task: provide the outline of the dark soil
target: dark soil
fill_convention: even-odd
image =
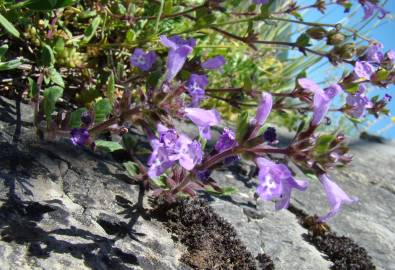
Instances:
[[[312,244],[320,251],[327,255],[329,260],[335,264],[330,268],[333,270],[372,270],[376,269],[375,265],[373,264],[372,259],[368,254],[365,248],[359,246],[350,238],[343,236],[338,236],[333,232],[330,229],[326,224],[318,222],[315,217],[310,217],[303,211],[291,205],[288,210],[295,214],[299,219],[300,224],[310,232],[304,236],[305,240]]]
[[[222,218],[217,215],[207,203],[200,199],[193,200],[183,200],[173,205],[161,206],[156,209],[153,213],[154,216],[166,224],[170,231],[175,234],[176,239],[186,246],[188,250],[182,257],[181,260],[192,268],[197,269],[259,269],[270,270],[275,269],[272,260],[266,254],[261,254],[255,259],[238,238],[236,233],[232,226]]]

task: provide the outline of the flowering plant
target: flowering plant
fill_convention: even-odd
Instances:
[[[305,175],[313,175],[321,182],[331,210],[319,220],[324,221],[336,214],[343,204],[354,203],[357,199],[346,194],[327,174],[330,169],[348,164],[351,160],[346,143],[345,134],[338,130],[329,132],[323,131],[322,126],[330,126],[330,112],[340,112],[357,125],[362,119],[370,115],[377,117],[390,112],[385,108],[392,96],[368,98],[368,87],[385,88],[395,83],[395,52],[391,50],[385,52],[381,43],[370,39],[344,24],[315,23],[304,20],[301,11],[310,10],[325,13],[327,7],[334,5],[345,12],[358,5],[363,9],[363,19],[384,18],[388,14],[378,0],[340,1],[318,0],[307,6],[294,1],[267,0],[223,1],[219,0],[191,1],[83,1],[0,1],[1,12],[0,23],[7,33],[2,39],[1,62],[8,48],[12,51],[7,57],[15,55],[13,44],[18,44],[21,57],[0,64],[0,69],[21,77],[24,98],[32,103],[35,109],[35,124],[40,136],[50,141],[68,136],[75,146],[114,151],[126,149],[131,159],[123,164],[131,176],[153,190],[152,194],[172,201],[180,194],[196,196],[198,191],[211,190],[220,193],[224,191],[210,175],[213,170],[244,160],[251,162],[259,169],[256,193],[262,200],[275,201],[276,210],[288,207],[293,190],[303,191],[309,188],[307,177],[297,178],[288,165],[294,163]],[[335,81],[322,87],[303,70],[322,58],[335,67],[347,67],[347,71]],[[308,62],[306,66],[291,69],[277,48],[284,48],[299,51],[303,56],[294,63]],[[295,133],[290,143],[284,146],[279,141],[276,130],[280,127],[286,127]],[[304,26],[303,31],[293,42],[285,35],[275,35],[275,31],[292,31],[294,25]],[[196,126],[196,133],[188,134],[181,129],[180,121]],[[104,135],[122,135],[122,143],[101,139]],[[142,134],[148,142],[147,147],[139,140]],[[341,96],[345,97],[345,102],[335,101]],[[216,137],[214,129],[221,132]],[[21,36],[27,41],[21,44]]]

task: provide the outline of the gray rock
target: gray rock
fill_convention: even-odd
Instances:
[[[391,270],[395,270],[395,212],[394,208],[395,202],[395,173],[394,169],[395,161],[395,142],[389,142],[384,144],[360,141],[355,143],[351,146],[351,153],[355,156],[350,166],[343,169],[334,170],[331,175],[332,179],[341,186],[344,191],[351,196],[358,197],[359,201],[352,205],[345,205],[339,214],[328,221],[332,229],[339,234],[347,236],[351,238],[367,250],[376,266],[380,269]],[[324,192],[318,181],[310,181],[311,185],[308,190],[302,193],[297,192],[293,193],[294,203],[296,207],[300,208],[311,214],[323,215],[329,210]]]
[[[231,185],[237,187],[238,193],[233,195],[232,197],[216,198],[211,202],[211,205],[217,213],[234,226],[240,238],[254,256],[263,252],[269,255],[272,259],[275,265],[276,269],[301,269],[312,270],[329,269],[331,263],[323,258],[323,254],[303,239],[303,235],[308,231],[299,225],[296,217],[291,213],[287,211],[282,211],[278,212],[274,211],[274,204],[270,202],[254,201],[254,184],[258,180],[254,179],[248,180],[248,178],[235,175],[229,172],[220,172],[216,171],[212,175],[222,186]]]
[[[19,134],[15,130],[17,126],[15,104],[0,97],[0,266],[0,270],[15,269],[190,269],[178,261],[184,251],[184,246],[174,243],[171,236],[159,222],[151,219],[144,213],[147,206],[146,197],[142,196],[140,186],[131,182],[121,165],[108,159],[74,147],[69,143],[42,143],[34,141],[34,133],[31,128],[32,110],[27,106],[23,106],[22,123]]]

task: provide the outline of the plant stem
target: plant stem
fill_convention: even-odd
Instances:
[[[159,25],[163,11],[164,7],[165,0],[161,0],[160,6],[159,13],[156,20],[155,29],[156,34],[158,31]]]

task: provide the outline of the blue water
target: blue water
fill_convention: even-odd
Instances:
[[[371,22],[359,33],[375,39],[383,43],[385,50],[395,49],[395,0],[388,0],[384,8],[392,13],[383,20],[375,19]],[[395,86],[392,86],[387,89],[379,88],[371,88],[369,96],[379,95],[382,97],[386,93],[393,95],[393,101],[388,105],[391,111],[390,116],[386,116],[382,115],[378,120],[373,117],[369,117],[367,123],[365,123],[362,129],[366,129],[370,132],[376,134],[389,138],[395,139],[395,123],[392,123],[391,118],[395,116]],[[350,13],[356,12],[350,18],[346,18],[348,14],[344,14],[341,6],[335,5],[328,7],[327,12],[323,15],[316,11],[310,11],[304,14],[305,21],[319,21],[323,23],[334,23],[342,21],[347,21],[349,26],[355,26],[359,27],[366,22],[362,21],[363,15],[363,11],[360,7],[357,0],[351,0],[354,4]],[[333,67],[324,60],[309,69],[308,77],[320,83],[324,86],[334,82],[341,77],[342,71],[351,69],[349,65],[342,65],[337,67]],[[297,1],[301,5],[307,5],[315,1]],[[333,107],[338,107],[341,105],[340,100],[336,100]],[[301,55],[300,54],[291,53],[291,56]],[[376,28],[372,29],[376,24]],[[296,33],[294,36],[300,35]]]

